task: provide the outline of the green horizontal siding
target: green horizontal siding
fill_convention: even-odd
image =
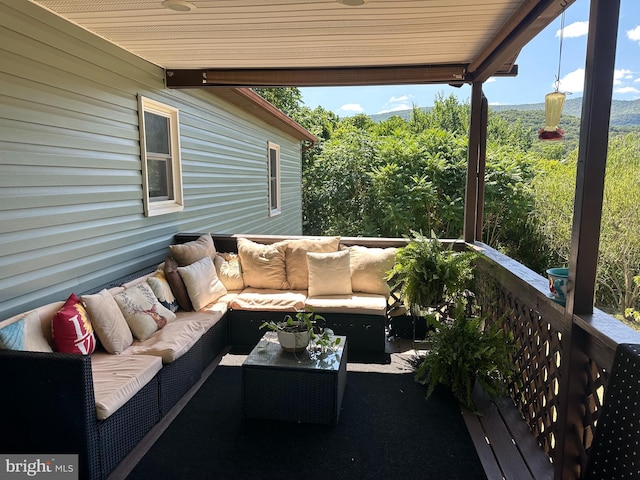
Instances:
[[[0,320],[50,301],[63,300],[72,292],[80,293],[91,291],[164,260],[175,233],[183,231],[208,231],[219,233],[302,234],[301,205],[300,142],[204,90],[171,91],[163,88],[162,70],[28,2],[0,2],[0,226]],[[185,209],[180,212],[148,218],[144,216],[138,123],[138,94],[179,108]],[[282,215],[268,217],[266,150],[269,141],[281,145]]]

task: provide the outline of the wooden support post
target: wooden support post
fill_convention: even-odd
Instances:
[[[477,192],[476,215],[476,229],[475,238],[478,242],[483,240],[484,197],[485,191],[485,178],[486,156],[487,129],[488,123],[488,102],[486,97],[483,93],[482,97],[480,134],[479,153],[478,157]]]
[[[482,100],[483,96],[482,87],[482,83],[472,83],[471,109],[468,150],[468,158],[464,213],[464,224],[463,237],[465,242],[473,243],[476,239],[476,225],[478,201],[478,169],[482,128]]]
[[[586,386],[585,372],[587,359],[583,352],[585,339],[581,337],[573,322],[574,314],[591,314],[593,309],[607,153],[609,122],[614,74],[614,64],[618,26],[620,0],[592,0],[591,3],[580,136],[569,270],[569,287],[565,312],[567,322],[573,326],[562,340],[564,346],[561,363],[561,401],[559,411],[560,436],[558,446],[558,456],[555,460],[555,479],[578,479],[581,474],[581,464],[584,459],[580,458],[581,445],[584,440],[581,406]]]

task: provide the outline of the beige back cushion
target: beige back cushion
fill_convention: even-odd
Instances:
[[[176,261],[179,266],[187,266],[199,260],[204,257],[209,256],[212,260],[215,257],[216,251],[211,234],[204,234],[196,240],[180,244],[170,245],[171,255]]]
[[[362,292],[389,296],[390,289],[386,280],[387,272],[393,268],[397,248],[371,248],[360,246],[352,246],[348,248],[350,252],[351,274],[352,288],[354,292]]]
[[[352,294],[352,290],[350,270],[350,252],[346,250],[341,252],[321,253],[311,252],[307,253],[309,280],[308,293],[310,297],[333,295],[348,295]]]
[[[246,287],[286,290],[290,288],[287,278],[285,266],[285,252],[288,241],[279,242],[272,244],[260,244],[244,238],[237,238],[238,252],[242,269],[244,283]]]
[[[307,252],[326,253],[338,251],[340,241],[340,237],[327,237],[325,238],[292,240],[288,242],[285,253],[286,275],[291,288],[298,290],[304,290],[308,288],[309,284],[309,274],[307,262]]]
[[[122,312],[113,296],[105,289],[96,294],[90,295],[84,295],[81,297],[89,315],[90,320],[99,339],[106,351],[113,354],[117,354],[121,353],[133,343],[133,335]]]

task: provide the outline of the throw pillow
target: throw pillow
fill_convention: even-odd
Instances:
[[[158,269],[155,274],[147,279],[147,283],[149,284],[160,304],[172,312],[176,312],[179,306],[168,282],[163,269]]]
[[[210,234],[206,234],[199,237],[197,240],[188,242],[181,244],[170,245],[171,255],[176,261],[179,267],[189,265],[197,261],[206,256],[213,258],[216,254],[216,250],[212,238]]]
[[[310,297],[332,295],[348,295],[352,294],[350,263],[350,251],[345,251],[326,253],[319,253],[311,252],[307,253],[307,258],[309,275],[308,286],[308,293]]]
[[[193,309],[189,296],[181,276],[178,271],[178,263],[171,257],[166,257],[164,264],[164,272],[167,280],[180,308],[186,311],[192,311]]]
[[[34,310],[17,316],[0,323],[0,349],[13,350],[43,352],[52,352],[53,350],[45,338],[38,313]]]
[[[307,266],[307,252],[337,252],[340,242],[340,237],[327,237],[329,238],[305,239],[301,239],[289,241],[286,247],[285,255],[286,275],[291,288],[295,290],[306,290],[308,287],[309,274]]]
[[[272,244],[260,244],[244,238],[237,238],[238,252],[242,268],[244,284],[248,287],[283,290],[288,290],[290,287],[287,279],[285,265],[285,254],[287,241],[279,242]]]
[[[73,292],[59,311],[55,313],[52,320],[52,334],[55,351],[63,353],[71,353],[89,355],[95,351],[96,345],[96,339],[87,312],[78,297]]]
[[[162,328],[170,321],[175,320],[175,314],[161,305],[148,284],[143,282],[137,284],[121,293],[116,294],[114,298],[123,314],[126,321],[134,337],[141,341],[145,340],[158,330]]]
[[[240,261],[238,254],[226,253],[218,253],[214,259],[214,263],[218,277],[228,291],[235,290],[241,290],[245,288]]]
[[[215,301],[227,293],[227,290],[217,276],[215,267],[210,257],[205,257],[200,260],[188,266],[178,268],[180,274],[183,279],[193,307],[197,311],[209,304]]]
[[[390,293],[390,289],[386,280],[387,274],[393,267],[397,250],[396,248],[372,248],[360,246],[351,246],[349,249],[350,253],[351,273],[352,288],[354,292],[359,292],[376,294],[388,296]]]
[[[105,289],[96,294],[88,295],[83,295],[81,298],[89,315],[98,338],[107,352],[114,354],[120,354],[133,343],[133,337],[131,331],[114,297]]]

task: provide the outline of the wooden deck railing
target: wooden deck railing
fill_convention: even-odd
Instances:
[[[581,478],[594,436],[616,348],[619,343],[640,343],[640,334],[613,318],[596,309],[592,315],[571,317],[566,314],[565,308],[548,298],[548,280],[484,244],[477,243],[471,246],[482,253],[478,261],[479,301],[483,309],[495,320],[503,320],[513,335],[518,348],[514,361],[521,376],[510,385],[510,394],[535,437],[556,467],[555,478]]]

